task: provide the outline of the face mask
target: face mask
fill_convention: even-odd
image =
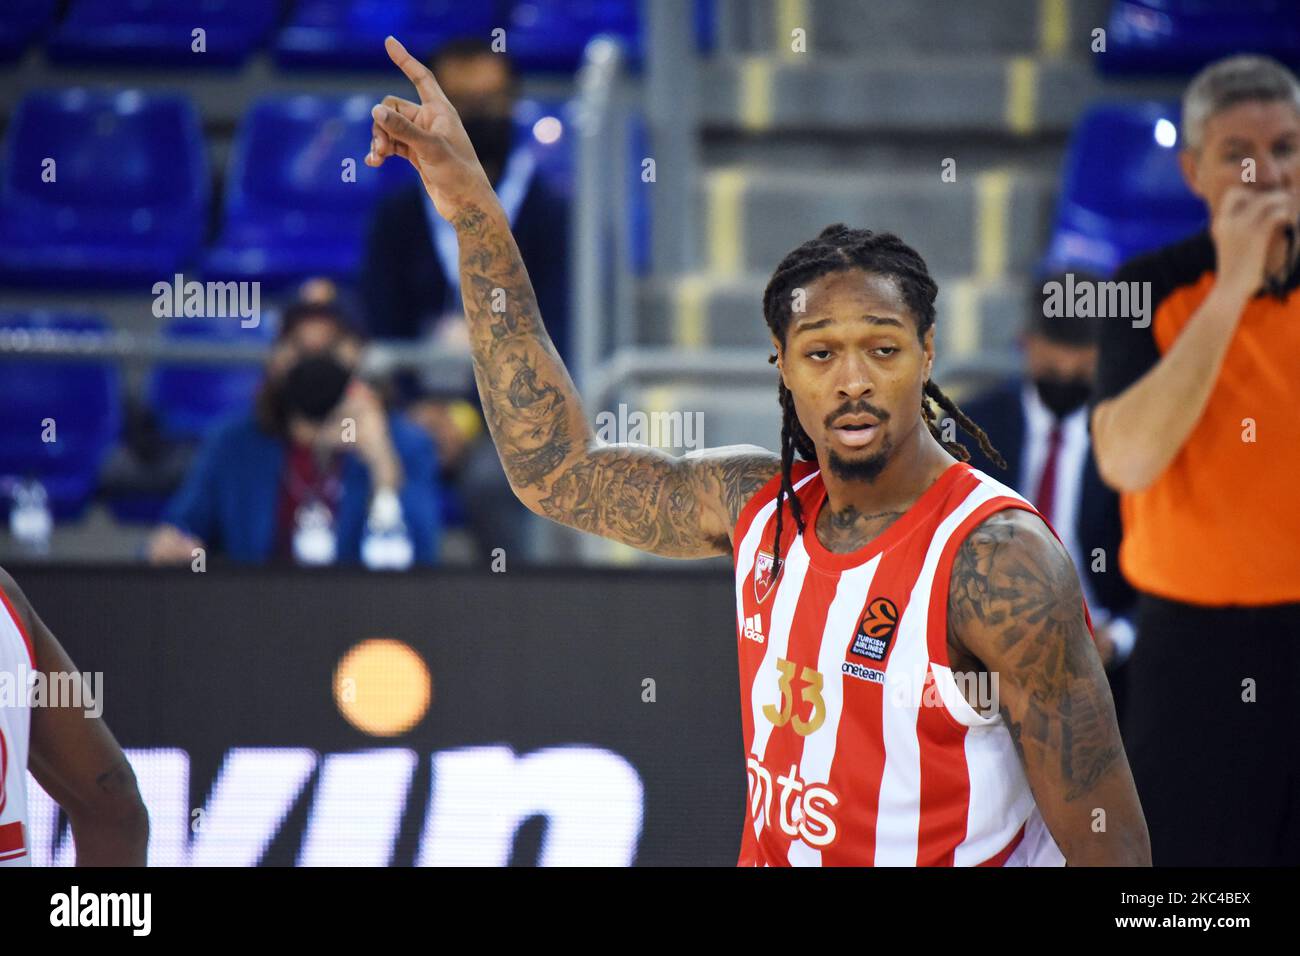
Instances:
[[[513,120],[507,116],[478,115],[462,117],[462,123],[478,158],[484,167],[497,170],[498,175],[509,154],[514,136]]]
[[[1056,417],[1062,418],[1079,408],[1086,402],[1091,393],[1091,383],[1085,379],[1062,379],[1041,377],[1034,379],[1034,384],[1041,400]]]
[[[330,353],[302,359],[290,369],[284,380],[283,389],[285,408],[291,414],[295,414],[314,422],[321,422],[342,398],[351,377],[351,371]]]

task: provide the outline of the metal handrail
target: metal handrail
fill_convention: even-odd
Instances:
[[[237,342],[173,339],[118,330],[82,330],[10,327],[0,329],[0,362],[9,361],[107,360],[134,367],[165,363],[260,365],[267,361],[271,348],[271,341]],[[361,370],[367,374],[381,375],[398,370],[414,370],[434,374],[468,374],[472,367],[469,352],[429,344],[387,340],[368,342],[363,352]]]
[[[578,93],[575,119],[577,142],[575,197],[576,206],[572,221],[574,328],[575,353],[572,371],[579,388],[587,388],[610,345],[609,318],[618,316],[617,296],[609,293],[616,287],[613,274],[626,260],[625,250],[617,245],[627,234],[626,202],[620,201],[618,162],[610,162],[617,154],[621,113],[616,93],[624,71],[625,53],[617,39],[604,35],[593,38],[585,49],[577,80]],[[608,236],[616,244],[611,249],[606,242]]]

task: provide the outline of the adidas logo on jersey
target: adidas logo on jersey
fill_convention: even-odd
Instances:
[[[761,616],[756,614],[751,617],[746,617],[743,632],[745,638],[749,639],[761,644],[765,642],[765,636],[763,632]]]

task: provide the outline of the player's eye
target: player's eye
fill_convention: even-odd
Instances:
[[[884,353],[881,357],[888,357],[901,350],[896,347],[881,347],[874,350],[877,353]]]
[[[815,350],[805,353],[807,357],[815,361],[820,362],[828,360],[831,354],[829,350],[825,349]]]

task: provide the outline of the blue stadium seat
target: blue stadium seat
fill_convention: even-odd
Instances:
[[[206,258],[205,271],[212,277],[265,281],[273,287],[316,274],[349,279],[359,265],[368,217],[384,190],[412,181],[413,172],[404,160],[390,161],[377,170],[363,164],[370,143],[374,99],[358,95],[345,98],[304,95],[287,98],[269,97],[256,102],[242,123],[231,156],[221,234]]]
[[[173,67],[238,66],[265,40],[276,23],[278,4],[264,0],[76,0],[49,42],[49,58],[58,63],[121,64],[137,67]],[[193,30],[203,28],[204,51],[195,52]]]
[[[33,93],[22,99],[7,133],[0,191],[0,285],[129,286],[169,277],[182,269],[198,252],[206,221],[210,181],[199,120],[189,101],[179,96],[145,94],[138,91],[98,92],[76,89]]]
[[[1106,26],[1106,51],[1094,54],[1099,71],[1114,74],[1190,74],[1214,60],[1240,52],[1266,53],[1292,65],[1300,64],[1300,10],[1295,0],[1114,0]]]
[[[494,0],[301,0],[274,45],[276,59],[280,66],[314,68],[392,69],[382,42],[389,33],[398,37],[412,54],[424,59],[440,44],[463,35],[490,39],[490,31],[505,24]]]
[[[1044,265],[1046,271],[1082,270],[1106,277],[1130,257],[1185,237],[1205,227],[1206,207],[1187,188],[1179,171],[1175,139],[1180,118],[1177,104],[1146,103],[1100,104],[1089,109],[1074,130],[1064,163],[1053,237]]]
[[[121,432],[121,393],[119,371],[113,363],[100,360],[0,360],[0,459],[0,480],[35,478],[45,486],[51,510],[56,519],[77,517],[93,495],[103,461]],[[98,335],[107,332],[104,322],[91,316],[56,314],[45,312],[0,313],[0,336],[39,336],[43,329]],[[0,495],[0,512],[7,513],[11,503],[7,495]],[[45,420],[53,420],[53,441],[46,441]]]
[[[237,411],[250,408],[263,375],[263,367],[254,365],[170,363],[157,365],[150,377],[146,389],[148,406],[155,416],[162,437],[171,441],[191,441],[201,439],[215,422]],[[171,320],[164,329],[163,337],[175,340],[208,341],[220,343],[259,341],[269,344],[272,336],[269,323],[264,321],[254,328],[242,328],[239,319],[182,318]]]
[[[507,32],[509,52],[519,69],[527,71],[572,72],[579,66],[584,48],[593,36],[603,33],[613,34],[624,42],[629,66],[635,68],[641,60],[641,41],[636,0],[522,0],[513,5]]]
[[[21,57],[31,42],[46,30],[53,20],[57,5],[56,0],[6,0],[4,12],[0,16],[0,63],[11,62]]]

